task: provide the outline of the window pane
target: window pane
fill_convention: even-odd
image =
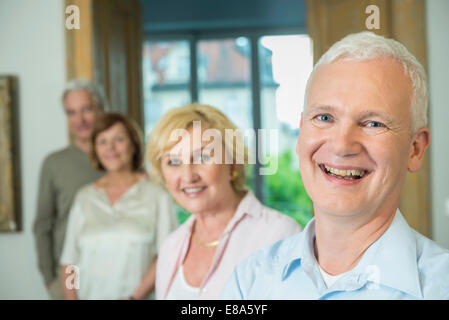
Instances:
[[[299,127],[300,115],[303,107],[304,93],[307,79],[313,67],[312,46],[311,39],[306,35],[290,35],[288,36],[264,36],[259,41],[262,128],[267,129],[276,129],[278,137],[276,149],[262,142],[263,153],[269,156],[270,162],[277,158],[277,169],[275,173],[263,176],[264,180],[264,201],[267,205],[291,216],[303,226],[312,218],[312,207],[311,202],[303,186],[299,171],[298,159],[295,150]]]
[[[198,42],[198,71],[199,101],[205,104],[209,104],[216,107],[222,111],[241,129],[253,128],[252,112],[251,91],[250,82],[251,78],[250,69],[250,45],[248,39],[243,37],[235,39],[205,40]]]
[[[237,127],[245,132],[245,130],[253,128],[251,85],[251,64],[250,41],[245,37],[237,37],[239,38],[223,39],[203,40],[198,42],[197,66],[198,78],[199,102],[205,104],[211,105],[219,109],[226,114]],[[254,191],[253,164],[247,167],[248,180],[248,186]],[[255,149],[255,138],[249,134],[245,135],[246,141],[246,145],[250,148],[250,152]]]
[[[190,92],[190,56],[189,43],[186,39],[181,41],[159,41],[155,42],[149,41],[144,42],[143,49],[143,70],[144,102],[145,132],[145,136],[147,136],[156,123],[165,112],[173,108],[181,106],[190,103],[191,99]]]

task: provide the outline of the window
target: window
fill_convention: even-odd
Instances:
[[[190,94],[190,55],[189,42],[185,40],[180,41],[168,41],[144,42],[143,49],[143,86],[144,104],[145,136],[149,136],[148,135],[160,117],[171,108],[178,107],[189,103],[191,99]]]
[[[263,183],[264,203],[268,206],[276,209],[292,217],[303,226],[312,218],[312,209],[311,202],[304,189],[299,171],[299,164],[295,150],[297,137],[299,132],[299,124],[304,98],[304,93],[308,76],[312,72],[313,62],[311,40],[307,35],[288,35],[284,36],[264,36],[259,39],[261,110],[262,128],[275,129],[278,134],[277,147],[274,154],[265,151],[264,153],[276,158],[278,168],[274,174],[264,176]],[[268,146],[265,142],[262,146]]]
[[[202,40],[198,41],[197,59],[198,85],[198,100],[200,103],[209,104],[216,107],[226,114],[237,127],[242,128],[253,128],[253,122],[252,115],[250,50],[248,38],[233,38],[213,40]]]
[[[306,81],[312,69],[313,63],[311,39],[306,35],[236,34],[220,36],[208,35],[200,36],[186,35],[173,40],[151,38],[144,43],[143,58],[145,133],[148,135],[154,125],[167,110],[196,101],[214,106],[220,109],[241,129],[261,129],[274,130],[277,139],[271,141],[268,132],[256,139],[248,140],[249,148],[265,155],[254,165],[248,166],[248,185],[263,203],[292,217],[303,226],[312,218],[312,205],[302,185],[295,148],[303,102],[303,97]],[[277,168],[272,174],[264,175],[260,174],[260,168],[268,167],[277,162]],[[188,217],[188,213],[178,207],[178,215],[181,223]]]

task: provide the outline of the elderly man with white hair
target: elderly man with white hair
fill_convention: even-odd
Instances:
[[[73,143],[64,149],[54,152],[47,156],[42,165],[40,177],[37,210],[34,225],[34,232],[38,257],[38,266],[51,299],[64,299],[62,284],[58,275],[60,266],[59,262],[66,230],[69,211],[76,193],[81,187],[100,178],[104,174],[94,169],[90,164],[88,155],[89,147],[89,141],[95,121],[108,106],[103,92],[98,86],[87,80],[77,79],[68,82],[62,96],[62,101],[67,118],[69,131],[73,138]]]
[[[222,294],[223,299],[449,299],[449,251],[411,229],[398,209],[401,191],[408,173],[419,169],[430,140],[427,124],[427,87],[424,69],[402,44],[366,31],[347,36],[333,45],[321,58],[314,68],[308,82],[296,150],[299,157],[300,169],[305,188],[313,202],[314,216],[303,232],[261,250],[237,266]]]

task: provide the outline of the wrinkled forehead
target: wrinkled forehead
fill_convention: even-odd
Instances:
[[[367,60],[346,60],[342,59],[326,64],[318,66],[311,75],[309,79],[305,100],[305,112],[311,106],[318,104],[331,105],[337,103],[347,106],[352,104],[361,108],[370,108],[375,109],[386,108],[393,112],[398,111],[393,109],[401,107],[408,106],[406,112],[410,111],[411,100],[413,93],[413,87],[411,79],[405,71],[401,63],[391,58],[383,57]]]
[[[89,100],[93,98],[91,93],[88,90],[81,88],[77,89],[75,89],[67,92],[64,97],[67,102],[68,99],[72,99],[75,97],[80,99],[84,98],[85,99],[89,99]]]
[[[84,106],[86,105],[97,106],[97,104],[92,94],[86,90],[84,89],[77,89],[67,93],[64,98],[64,107],[67,109],[71,109]]]

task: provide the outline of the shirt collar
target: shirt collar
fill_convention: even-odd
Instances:
[[[373,281],[404,292],[418,298],[423,298],[422,294],[418,270],[416,240],[414,230],[410,228],[399,209],[397,209],[394,219],[389,227],[380,238],[371,245],[365,253],[358,265],[353,270],[359,272],[364,279]]]
[[[263,210],[263,206],[253,193],[251,190],[248,190],[245,195],[240,202],[237,208],[235,216],[242,216],[243,214],[247,214],[251,216],[255,216],[256,217],[261,215]]]
[[[234,215],[228,223],[220,239],[224,239],[226,241],[221,241],[217,249],[217,253],[212,263],[212,267],[216,262],[216,257],[220,256],[219,252],[225,247],[230,234],[241,220],[247,216],[251,216],[256,217],[262,215],[263,210],[263,206],[251,191],[248,191],[239,204]],[[178,265],[184,261],[187,251],[195,220],[195,217],[193,214],[181,225],[183,237],[180,254],[177,264]],[[203,281],[201,287],[206,282],[211,271],[209,271]]]
[[[242,199],[239,204],[234,215],[229,222],[225,229],[223,233],[224,235],[230,233],[236,226],[246,215],[254,217],[257,217],[261,215],[263,210],[263,206],[253,193],[249,190]]]
[[[225,229],[223,234],[231,232],[235,227],[240,220],[246,215],[257,217],[261,215],[263,211],[263,206],[253,193],[253,192],[249,190],[242,199],[239,204],[234,215],[229,222]],[[184,223],[185,233],[186,231],[189,235],[192,231],[193,225],[196,217],[192,214]]]
[[[316,262],[314,254],[313,244],[313,240],[315,236],[315,218],[312,218],[306,226],[302,232],[294,236],[295,237],[294,241],[290,241],[287,249],[286,247],[286,257],[282,271],[282,279],[284,280],[289,274],[292,269],[300,262],[303,267],[308,266]]]
[[[415,297],[423,298],[419,278],[419,273],[417,264],[416,243],[414,232],[408,225],[398,208],[391,224],[384,234],[369,247],[356,267],[349,271],[356,278],[360,279],[361,283],[371,282],[384,285],[407,293]],[[315,219],[312,219],[307,225],[302,233],[298,235],[296,241],[291,242],[289,248],[286,248],[287,254],[283,264],[282,273],[282,279],[284,280],[299,262],[304,269],[311,269],[313,264],[317,264],[314,253],[313,242],[315,235]]]

